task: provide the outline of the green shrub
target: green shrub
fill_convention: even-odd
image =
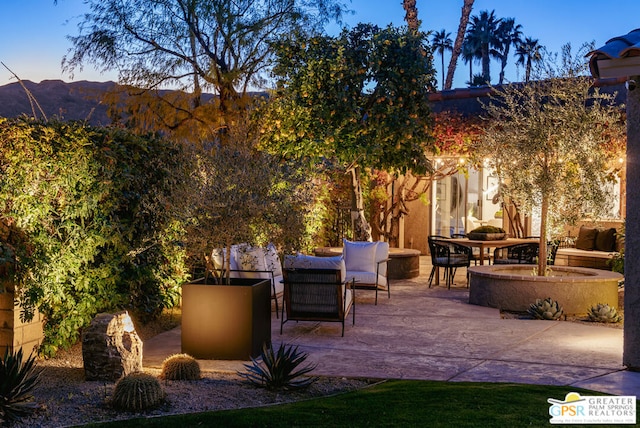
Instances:
[[[158,379],[152,375],[140,372],[134,372],[123,377],[116,383],[111,403],[113,407],[120,410],[131,411],[133,412],[147,410],[157,407],[164,402],[165,394]]]
[[[306,388],[318,379],[316,377],[301,377],[315,369],[316,365],[310,365],[296,370],[306,359],[309,355],[298,351],[298,346],[294,347],[282,344],[275,353],[272,344],[264,344],[261,356],[262,364],[252,357],[252,364],[245,364],[246,372],[237,372],[240,376],[255,385],[271,390],[288,390]]]
[[[21,349],[16,352],[10,352],[7,347],[3,358],[0,362],[0,424],[7,424],[21,416],[27,415],[35,409],[31,392],[38,383],[41,370],[35,368],[35,354],[32,355],[23,362],[23,353]]]
[[[161,378],[168,380],[200,380],[201,372],[199,364],[195,358],[187,354],[176,354],[169,357],[163,361],[162,368]]]
[[[122,129],[92,128],[78,123],[40,122],[25,118],[8,120],[0,118],[0,215],[4,223],[16,225],[28,238],[30,249],[28,262],[33,262],[30,271],[15,281],[23,318],[29,319],[37,307],[46,320],[43,353],[50,356],[60,347],[68,347],[78,340],[80,331],[98,312],[127,309],[142,321],[155,318],[164,308],[178,304],[180,284],[185,283],[184,248],[176,244],[182,238],[182,225],[175,222],[170,208],[173,189],[182,176],[181,150],[165,140],[152,136],[137,136]]]

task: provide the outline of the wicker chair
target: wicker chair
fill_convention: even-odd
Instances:
[[[314,269],[289,268],[283,270],[284,278],[284,302],[282,310],[280,334],[282,334],[284,323],[290,320],[301,321],[319,321],[340,322],[342,326],[342,335],[344,338],[344,328],[345,320],[349,312],[352,311],[352,323],[355,324],[355,295],[354,280],[345,283],[342,279],[342,271],[338,269]]]

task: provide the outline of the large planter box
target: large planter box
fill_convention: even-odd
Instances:
[[[260,356],[264,343],[271,343],[271,323],[270,280],[236,278],[228,285],[205,284],[203,280],[182,285],[182,316],[181,343],[182,351],[198,359],[248,360]]]
[[[10,289],[0,284],[0,356],[4,354],[5,350],[14,351],[22,350],[24,355],[27,356],[36,351],[41,344],[44,338],[43,325],[43,317],[37,310],[32,320],[25,322],[20,321],[20,307],[16,306],[14,300],[14,292]]]

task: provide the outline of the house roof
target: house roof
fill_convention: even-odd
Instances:
[[[429,100],[431,103],[431,108],[434,113],[447,112],[457,113],[464,117],[478,117],[486,112],[481,105],[488,102],[493,89],[487,86],[473,88],[467,88],[441,91],[429,94]],[[625,78],[619,78],[595,79],[592,86],[600,88],[600,92],[615,95],[615,103],[618,105],[624,105],[626,98],[626,91],[624,87]],[[502,85],[496,85],[495,88],[500,88]]]
[[[605,45],[588,53],[587,56],[590,56],[590,68],[594,77],[603,78],[623,77],[640,74],[640,28],[632,31],[625,35],[621,36],[615,37],[607,41]]]

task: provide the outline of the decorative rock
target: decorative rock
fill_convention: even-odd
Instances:
[[[113,314],[103,313],[96,315],[89,327],[84,331],[82,339],[82,350],[86,380],[101,380],[114,381],[130,373],[142,371],[142,354],[143,344],[136,332],[131,319],[126,311]]]

